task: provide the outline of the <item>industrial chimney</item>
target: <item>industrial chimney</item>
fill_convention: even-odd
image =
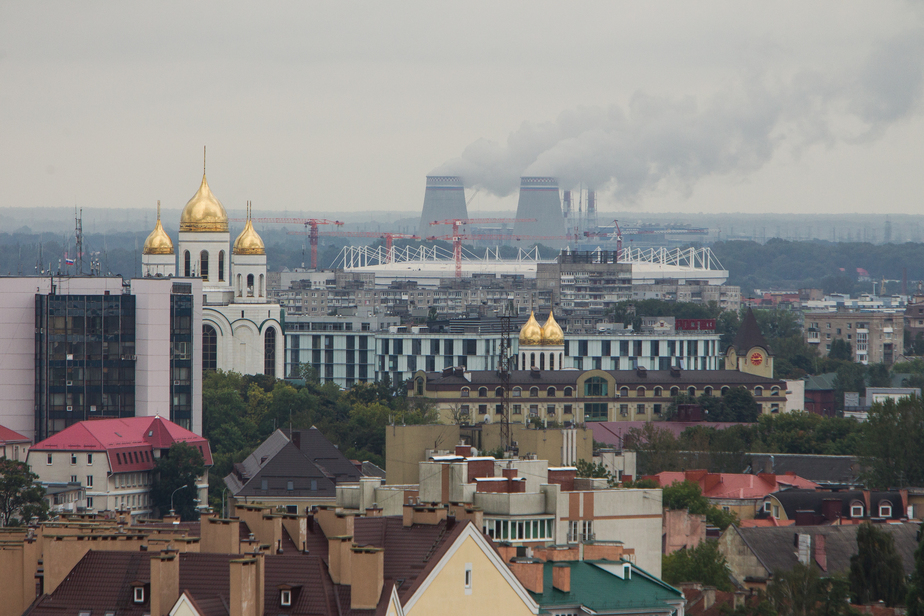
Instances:
[[[468,218],[467,209],[462,178],[458,176],[426,176],[426,188],[418,236],[424,238],[435,235],[442,235],[451,233],[451,227],[444,225],[432,226],[431,222],[453,218],[458,219]]]
[[[565,226],[557,178],[549,177],[521,177],[521,181],[516,219],[535,218],[535,222],[516,222],[514,229],[514,235],[540,236],[565,236]],[[553,246],[564,243],[564,239],[557,242],[553,241],[541,241],[546,244]]]

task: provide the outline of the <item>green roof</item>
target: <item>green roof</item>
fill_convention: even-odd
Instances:
[[[628,579],[621,578],[616,572],[629,562],[623,561],[596,560],[592,561],[580,561],[548,562],[544,563],[542,594],[530,593],[539,605],[541,612],[548,612],[558,608],[570,606],[583,606],[595,612],[628,611],[658,610],[673,611],[674,607],[666,602],[684,601],[684,597],[681,591],[633,565]],[[570,593],[561,592],[553,587],[553,570],[556,565],[567,565],[571,568]]]

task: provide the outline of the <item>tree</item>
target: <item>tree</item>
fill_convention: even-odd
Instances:
[[[44,498],[45,494],[45,489],[35,483],[39,477],[30,470],[29,466],[25,463],[3,457],[0,461],[0,527],[15,525],[29,521],[34,515],[41,520],[47,519],[48,505]]]
[[[178,442],[173,444],[165,455],[158,459],[155,468],[155,480],[152,486],[152,497],[154,504],[162,515],[173,507],[183,520],[191,520],[199,517],[196,509],[197,481],[205,472],[203,456],[195,447],[183,442]]]
[[[725,394],[721,396],[721,403],[718,415],[721,419],[709,417],[713,421],[756,422],[760,414],[760,407],[754,399],[752,394],[744,387],[736,387],[728,390]]]
[[[837,409],[842,410],[844,403],[844,392],[860,392],[864,390],[866,385],[866,366],[859,364],[847,362],[849,363],[842,363],[836,370],[836,375],[834,380],[835,396],[835,405]]]
[[[641,429],[633,428],[629,430],[625,438],[624,447],[637,453],[638,475],[653,474],[665,471],[674,471],[681,470],[681,459],[679,453],[679,444],[670,430],[658,427],[654,422],[648,422]]]
[[[886,401],[871,408],[867,421],[862,424],[862,436],[860,451],[865,460],[864,480],[871,486],[882,488],[924,484],[924,458],[919,449],[924,439],[924,402],[920,397]]]
[[[839,360],[852,361],[853,357],[852,345],[847,341],[839,339],[835,339],[832,343],[828,355],[829,358]]]
[[[708,524],[724,530],[732,524],[737,523],[738,519],[736,514],[724,511],[713,505],[709,501],[702,493],[700,485],[690,480],[682,482],[676,482],[662,489],[662,503],[664,507],[674,510],[681,510],[686,509],[690,514],[705,515]]]
[[[895,548],[894,540],[891,534],[867,522],[861,525],[857,530],[858,553],[851,557],[851,563],[849,575],[850,592],[853,603],[866,604],[882,601],[889,607],[900,604],[905,600],[907,593],[902,561]]]
[[[918,532],[918,546],[915,552],[915,566],[910,579],[905,604],[907,608],[907,616],[924,616],[924,531],[924,524],[923,522]]]
[[[767,589],[767,599],[780,616],[835,616],[851,614],[858,614],[848,603],[847,581],[841,577],[822,578],[814,566],[797,563],[792,569],[774,572]]]
[[[715,586],[718,590],[725,591],[735,590],[730,581],[730,573],[725,556],[718,550],[718,541],[708,540],[702,542],[694,548],[690,549],[685,548],[668,555],[662,556],[662,579],[673,586],[683,582],[699,582],[705,585]]]

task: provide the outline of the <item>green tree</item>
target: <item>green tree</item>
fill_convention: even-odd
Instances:
[[[35,483],[38,479],[37,475],[31,471],[28,464],[3,457],[0,461],[0,527],[15,525],[28,521],[34,516],[42,520],[47,519],[48,504],[45,500],[45,489]]]
[[[849,614],[859,614],[848,604],[848,582],[841,577],[822,578],[817,568],[797,562],[793,569],[774,572],[767,589],[767,599],[780,616],[845,616]]]
[[[155,468],[155,478],[152,488],[152,501],[162,515],[171,510],[171,502],[177,514],[184,520],[198,519],[198,512],[196,508],[197,490],[196,486],[198,478],[202,476],[205,471],[203,456],[195,447],[183,442],[177,442],[172,445],[165,456],[158,459]]]
[[[699,582],[705,585],[715,586],[718,590],[725,591],[735,590],[730,581],[730,573],[725,556],[718,550],[718,541],[707,540],[702,542],[694,548],[690,549],[685,548],[668,555],[662,556],[662,579],[670,584],[675,585],[685,582]]]
[[[870,486],[879,488],[898,487],[924,484],[924,457],[919,450],[924,439],[924,400],[915,397],[888,401],[873,405],[862,427],[861,453],[865,460],[865,471],[863,477]]]
[[[708,524],[724,530],[732,524],[737,523],[738,519],[737,514],[726,512],[711,504],[709,500],[703,495],[699,484],[688,480],[683,482],[676,482],[662,489],[662,506],[672,510],[687,510],[690,514],[705,515]]]
[[[624,447],[637,453],[637,470],[639,475],[650,475],[665,471],[674,471],[681,470],[681,459],[678,441],[669,429],[658,427],[654,422],[648,422],[641,428],[632,428],[627,433]]]
[[[842,410],[844,406],[844,392],[864,392],[866,384],[866,366],[859,364],[849,363],[842,363],[836,370],[836,375],[834,380],[835,398],[835,406],[838,410]]]
[[[889,607],[901,604],[906,598],[907,590],[901,557],[896,551],[892,534],[880,529],[869,523],[863,523],[857,530],[857,539],[858,553],[851,557],[849,580],[851,598],[854,603],[865,604],[882,601]]]
[[[828,358],[848,361],[852,361],[853,355],[852,345],[847,341],[839,339],[836,339],[832,341],[828,356]]]
[[[918,532],[918,546],[915,552],[915,565],[908,586],[908,591],[905,602],[907,610],[907,616],[924,616],[924,524],[923,522]]]
[[[576,464],[577,472],[577,477],[588,478],[609,478],[612,476],[603,465],[599,463],[595,464],[583,459],[579,459]]]
[[[760,407],[754,399],[752,394],[744,387],[736,387],[728,390],[725,394],[721,396],[721,404],[715,419],[709,418],[713,421],[752,422],[756,422],[760,414]]]

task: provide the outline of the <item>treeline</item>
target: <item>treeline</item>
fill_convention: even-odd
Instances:
[[[305,429],[315,426],[350,459],[367,460],[385,468],[385,428],[389,423],[408,424],[431,423],[436,421],[436,414],[425,401],[408,401],[403,382],[394,386],[387,380],[371,385],[356,385],[349,390],[341,390],[335,383],[319,384],[311,370],[306,369],[304,385],[296,385],[264,375],[243,375],[225,372],[207,372],[203,384],[203,434],[210,442],[214,465],[209,472],[210,494],[213,506],[220,506],[224,478],[231,470],[234,463],[242,461],[276,429]]]
[[[741,473],[748,467],[747,453],[815,454],[822,455],[852,455],[861,458],[864,469],[862,479],[870,488],[888,488],[904,486],[924,486],[924,457],[920,452],[919,443],[924,442],[924,401],[916,397],[874,405],[866,422],[840,417],[827,418],[807,412],[795,412],[761,416],[756,423],[729,427],[723,430],[699,426],[687,429],[678,438],[669,430],[655,422],[629,431],[624,446],[637,453],[637,471],[640,476],[662,472],[704,468],[714,472]]]
[[[729,273],[729,284],[740,286],[745,295],[752,294],[754,289],[780,289],[819,288],[828,293],[858,293],[872,290],[871,282],[858,282],[857,267],[867,270],[871,279],[877,281],[882,279],[901,280],[905,270],[910,281],[924,280],[924,243],[883,244],[812,241],[792,241],[772,239],[763,244],[750,241],[736,241],[718,242],[712,245],[712,251]],[[888,287],[886,293],[900,292],[900,285]]]

